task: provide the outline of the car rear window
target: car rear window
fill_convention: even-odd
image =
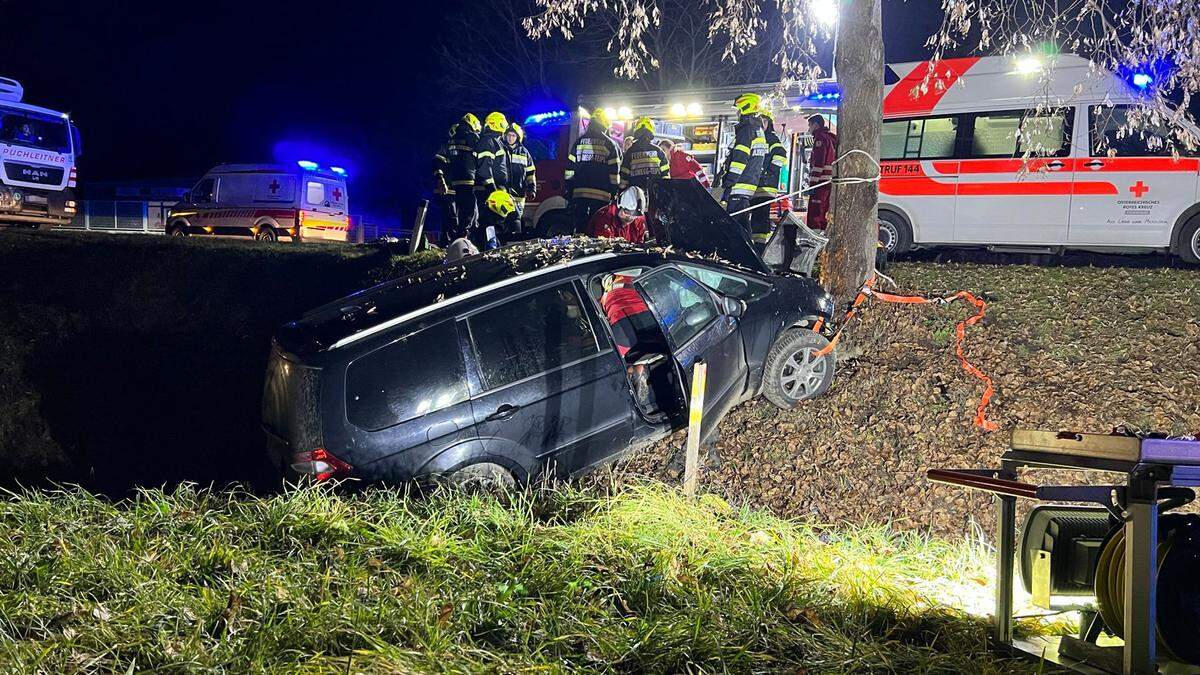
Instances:
[[[468,394],[465,369],[455,324],[448,321],[412,334],[353,361],[347,370],[346,391],[347,419],[356,426],[371,431],[376,431],[417,418],[467,400]]]
[[[306,200],[307,204],[320,205],[326,201],[325,196],[325,184],[318,181],[308,181],[306,184]]]
[[[572,284],[565,284],[535,292],[470,316],[468,322],[485,388],[493,389],[560,367],[600,352],[596,337],[580,298]]]

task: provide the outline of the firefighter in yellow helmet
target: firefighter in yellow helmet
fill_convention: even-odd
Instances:
[[[485,210],[488,217],[482,221],[481,244],[476,245],[482,250],[487,250],[498,248],[500,244],[498,234],[500,225],[514,215],[517,209],[514,199],[507,189],[499,188],[489,193],[483,200]]]
[[[499,241],[498,236],[503,223],[503,218],[497,218],[495,212],[486,206],[488,199],[497,189],[505,189],[508,183],[508,169],[507,156],[502,137],[509,127],[509,123],[503,113],[493,112],[487,115],[483,124],[483,130],[475,150],[476,167],[475,178],[475,193],[479,201],[480,219],[479,226],[469,235],[480,249],[495,248]]]
[[[787,152],[774,126],[775,120],[774,113],[764,107],[760,112],[763,124],[764,134],[768,147],[757,189],[750,203],[754,209],[750,214],[752,237],[756,248],[764,249],[771,233],[771,216],[772,206],[765,205],[779,196],[779,183],[783,167],[787,165]]]
[[[669,161],[665,153],[655,142],[654,122],[651,118],[643,116],[634,123],[632,130],[632,143],[624,154],[621,166],[621,189],[632,186],[638,188],[649,197],[646,213],[647,224],[654,238],[659,241],[663,241],[655,207],[655,202],[657,191],[654,187],[657,183],[670,178],[670,168]]]
[[[746,93],[736,99],[735,106],[740,116],[734,130],[734,144],[722,173],[723,200],[729,213],[733,213],[746,209],[757,190],[768,148],[761,117],[761,98],[758,94]],[[748,240],[750,236],[749,212],[736,217]]]
[[[459,122],[452,126],[444,151],[435,160],[435,183],[446,182],[445,193],[442,198],[445,220],[442,236],[443,241],[450,241],[463,236],[474,229],[477,223],[478,215],[474,189],[476,170],[475,150],[479,141],[480,121],[473,113],[466,113]]]
[[[526,200],[536,197],[536,169],[532,155],[523,143],[524,131],[517,123],[513,122],[503,136],[503,142],[506,154],[507,170],[507,182],[505,186],[514,199],[516,212],[505,221],[505,233],[521,234]]]
[[[566,195],[569,199],[574,231],[584,232],[594,212],[612,202],[619,188],[621,159],[620,149],[608,134],[611,123],[603,108],[597,108],[591,113],[587,128],[576,141],[569,155],[565,173]]]

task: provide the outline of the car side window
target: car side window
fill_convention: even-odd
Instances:
[[[197,183],[191,193],[192,202],[198,204],[210,203],[215,201],[216,179],[212,178],[206,178]]]
[[[690,276],[718,293],[736,298],[745,301],[750,301],[761,297],[769,292],[771,288],[769,285],[747,279],[739,275],[718,271],[709,268],[683,264],[678,265]]]
[[[1145,119],[1138,119],[1136,112],[1131,115],[1130,107],[1125,105],[1111,106],[1090,106],[1092,157],[1105,157],[1170,156],[1176,151],[1185,156],[1197,156],[1197,151],[1183,147],[1173,139],[1170,129],[1164,124],[1155,124]]]
[[[636,285],[653,305],[660,321],[676,347],[680,347],[697,335],[715,319],[719,316],[719,311],[712,297],[700,282],[676,268],[667,268],[638,280]]]
[[[1014,111],[981,113],[974,116],[969,157],[1019,157],[1027,154],[1037,156],[1067,156],[1070,151],[1070,135],[1073,108],[1040,114],[1029,114],[1025,111]]]
[[[407,336],[355,360],[348,367],[346,381],[346,403],[347,419],[357,427],[371,431],[376,431],[405,422],[465,401],[469,396],[465,367],[454,321],[447,321]]]
[[[567,283],[531,293],[472,315],[467,320],[484,388],[491,390],[560,367],[599,353],[601,349],[580,297],[573,284]]]

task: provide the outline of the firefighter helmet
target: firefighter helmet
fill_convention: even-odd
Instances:
[[[494,190],[488,197],[486,201],[487,207],[494,213],[502,218],[506,218],[516,210],[516,206],[512,196],[505,190]]]
[[[507,130],[509,125],[507,120],[503,113],[497,112],[492,112],[486,116],[484,124],[490,130],[502,134]]]
[[[638,215],[643,214],[646,201],[645,195],[641,188],[636,186],[632,186],[623,191],[620,195],[618,201],[618,208]]]
[[[588,124],[596,124],[598,129],[605,130],[610,129],[611,123],[608,115],[603,108],[597,108],[592,111],[590,118],[591,122]]]
[[[652,119],[646,115],[637,119],[633,126],[632,130],[635,134],[642,131],[648,132],[653,136],[654,130],[654,124]]]
[[[462,120],[473,132],[478,133],[483,129],[478,118],[472,113],[468,112],[463,116]]]
[[[759,111],[759,114],[766,119],[772,122],[776,121],[775,120],[775,113],[771,109],[766,107],[762,107]]]
[[[525,135],[524,129],[517,123],[513,122],[510,127],[510,131],[512,131],[517,134],[518,142],[523,142]]]
[[[759,113],[761,108],[761,98],[758,94],[752,93],[746,93],[735,99],[735,106],[740,113],[744,115],[751,115]]]

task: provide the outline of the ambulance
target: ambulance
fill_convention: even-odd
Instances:
[[[1171,128],[1145,125],[1128,133],[1127,122],[1156,84],[1154,68],[1117,74],[1093,68],[1088,60],[1071,54],[1038,58],[986,57],[943,60],[936,65],[933,80],[925,81],[930,67],[925,61],[891,66],[894,81],[885,90],[881,141],[880,238],[889,250],[899,254],[915,247],[960,246],[1052,253],[1068,249],[1117,252],[1160,251],[1174,253],[1190,263],[1200,262],[1200,160],[1194,152],[1178,148]],[[1197,128],[1181,121],[1182,131],[1200,138]]]
[[[285,239],[295,242],[318,240],[348,241],[349,223],[345,170],[338,167],[322,167],[314,162],[302,160],[293,165],[279,164],[228,164],[215,167],[196,183],[167,215],[166,234],[173,236],[190,236],[195,235],[251,237],[259,241],[271,242]]]
[[[77,180],[76,160],[81,153],[80,135],[67,114],[21,102],[24,92],[20,82],[0,76],[0,225],[10,224],[32,226],[40,228],[67,224],[75,217],[77,210],[75,191]]]

